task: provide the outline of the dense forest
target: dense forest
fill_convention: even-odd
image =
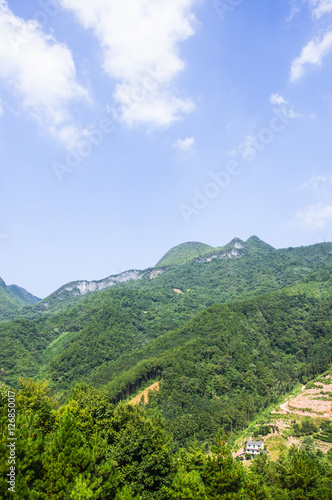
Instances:
[[[308,379],[325,370],[332,358],[331,335],[331,286],[329,268],[323,268],[296,286],[247,300],[213,306],[193,316],[185,295],[124,289],[102,292],[64,313],[35,320],[22,319],[1,324],[2,348],[0,355],[3,380],[15,386],[19,376],[33,376],[51,381],[50,387],[65,396],[77,381],[83,381],[96,387],[105,387],[114,404],[133,395],[153,381],[160,380],[160,390],[156,396],[155,401],[165,418],[166,426],[179,446],[191,444],[195,437],[201,442],[210,442],[221,426],[227,431],[238,430],[248,425],[257,412],[274,402],[298,381],[305,383]]]
[[[235,499],[270,500],[297,499],[330,500],[332,488],[332,453],[325,454],[307,449],[292,448],[274,463],[264,454],[255,459],[250,468],[246,468],[239,462],[233,459],[225,434],[220,430],[208,455],[195,441],[189,449],[176,449],[171,435],[165,429],[163,417],[155,407],[148,408],[121,404],[114,406],[106,394],[82,384],[76,386],[63,406],[58,407],[56,398],[50,395],[47,385],[29,380],[20,380],[20,390],[16,394],[16,420],[15,463],[13,471],[15,475],[15,492],[9,491],[10,483],[5,462],[0,460],[0,496],[4,499],[46,499],[155,500],[185,499],[202,500]],[[8,388],[2,384],[0,402],[0,454],[3,458],[8,452],[7,442]]]

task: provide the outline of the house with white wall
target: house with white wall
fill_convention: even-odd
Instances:
[[[260,441],[247,441],[245,449],[245,453],[251,454],[253,456],[257,455],[262,451],[264,450],[264,442]]]

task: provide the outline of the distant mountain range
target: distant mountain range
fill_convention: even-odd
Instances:
[[[6,317],[6,313],[13,313],[18,311],[24,306],[33,305],[42,300],[31,294],[23,288],[16,285],[11,285],[7,286],[5,282],[0,278],[0,317]]]
[[[332,243],[322,243],[306,247],[277,249],[261,240],[255,235],[244,241],[236,237],[223,247],[214,247],[198,242],[186,242],[171,249],[161,258],[155,266],[144,270],[133,269],[95,281],[81,280],[67,283],[41,301],[16,285],[4,286],[6,291],[5,299],[0,297],[0,320],[36,313],[52,313],[64,310],[76,304],[86,297],[113,287],[147,288],[156,289],[168,286],[179,289],[201,289],[207,287],[214,290],[215,299],[213,303],[223,302],[246,294],[253,295],[279,289],[302,279],[311,272],[328,263],[332,263]],[[257,266],[261,267],[253,280],[252,275]],[[227,286],[232,276],[233,282],[231,289]],[[26,308],[21,310],[22,306],[35,306]],[[247,266],[247,271],[242,273]]]
[[[248,257],[263,257],[272,263],[276,262],[290,266],[292,259],[299,259],[308,264],[314,269],[322,263],[332,261],[332,244],[324,243],[306,247],[292,248],[277,250],[261,240],[256,236],[252,236],[246,241],[236,238],[224,246],[215,248],[199,242],[189,242],[178,245],[167,252],[154,267],[143,270],[131,270],[96,281],[77,281],[66,284],[41,302],[46,308],[53,299],[63,300],[70,296],[75,297],[97,292],[116,285],[144,279],[160,281],[164,281],[174,268],[178,269],[189,265],[209,263],[213,261],[230,261],[236,259]],[[309,269],[303,266],[303,275]]]

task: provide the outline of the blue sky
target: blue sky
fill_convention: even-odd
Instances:
[[[1,276],[6,282],[19,284],[42,298],[67,282],[78,279],[100,279],[127,269],[152,267],[171,246],[187,241],[199,241],[215,246],[224,245],[235,236],[245,239],[254,234],[276,247],[297,246],[332,240],[332,0],[278,0],[274,2],[233,0],[44,0],[0,0],[0,149],[2,209],[0,219]]]

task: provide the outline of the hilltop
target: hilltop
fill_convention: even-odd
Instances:
[[[10,313],[17,313],[21,311],[22,307],[29,305],[33,305],[39,302],[41,300],[37,297],[36,297],[24,289],[16,285],[7,285],[0,277],[0,317],[6,318]]]
[[[188,262],[193,259],[199,257],[208,253],[214,250],[211,246],[202,243],[196,242],[187,242],[174,247],[167,252],[158,262],[155,267],[161,267],[171,265],[179,265]]]

